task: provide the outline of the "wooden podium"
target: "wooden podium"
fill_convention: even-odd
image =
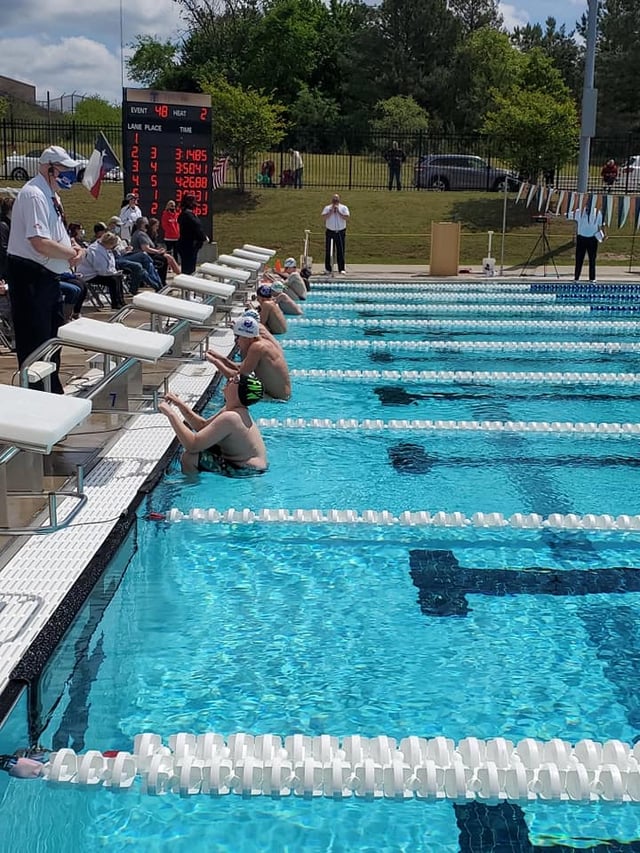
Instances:
[[[459,265],[460,243],[461,228],[460,223],[442,222],[432,222],[431,233],[431,243],[430,276],[457,276]]]

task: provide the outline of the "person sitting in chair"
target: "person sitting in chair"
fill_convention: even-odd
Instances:
[[[107,231],[100,238],[89,245],[84,256],[76,266],[76,271],[90,285],[105,285],[109,291],[111,307],[116,310],[125,306],[122,285],[122,273],[116,269],[115,256],[113,250],[117,243],[118,237],[111,232]]]

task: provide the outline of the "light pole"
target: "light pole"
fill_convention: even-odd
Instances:
[[[594,87],[597,26],[598,0],[588,0],[588,15],[582,107],[577,189],[579,193],[587,193],[588,186],[591,138],[595,136],[596,126],[597,98],[597,91]]]

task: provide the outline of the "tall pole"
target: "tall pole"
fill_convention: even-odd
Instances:
[[[591,138],[596,134],[597,91],[594,87],[597,26],[598,0],[589,0],[585,58],[585,65],[583,89],[579,160],[578,167],[578,182],[577,189],[579,193],[586,193],[588,188]]]
[[[120,53],[121,75],[121,88],[124,89],[124,81],[125,77],[124,70],[124,21],[123,0],[120,0]]]

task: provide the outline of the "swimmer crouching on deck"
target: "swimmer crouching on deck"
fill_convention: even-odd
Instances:
[[[194,473],[202,471],[218,473],[231,477],[263,473],[267,468],[267,456],[263,438],[247,407],[263,398],[262,384],[257,378],[238,374],[228,380],[223,390],[225,401],[223,408],[213,417],[206,419],[197,414],[178,397],[171,393],[166,394],[158,408],[168,419],[184,449],[182,460],[183,473]]]

